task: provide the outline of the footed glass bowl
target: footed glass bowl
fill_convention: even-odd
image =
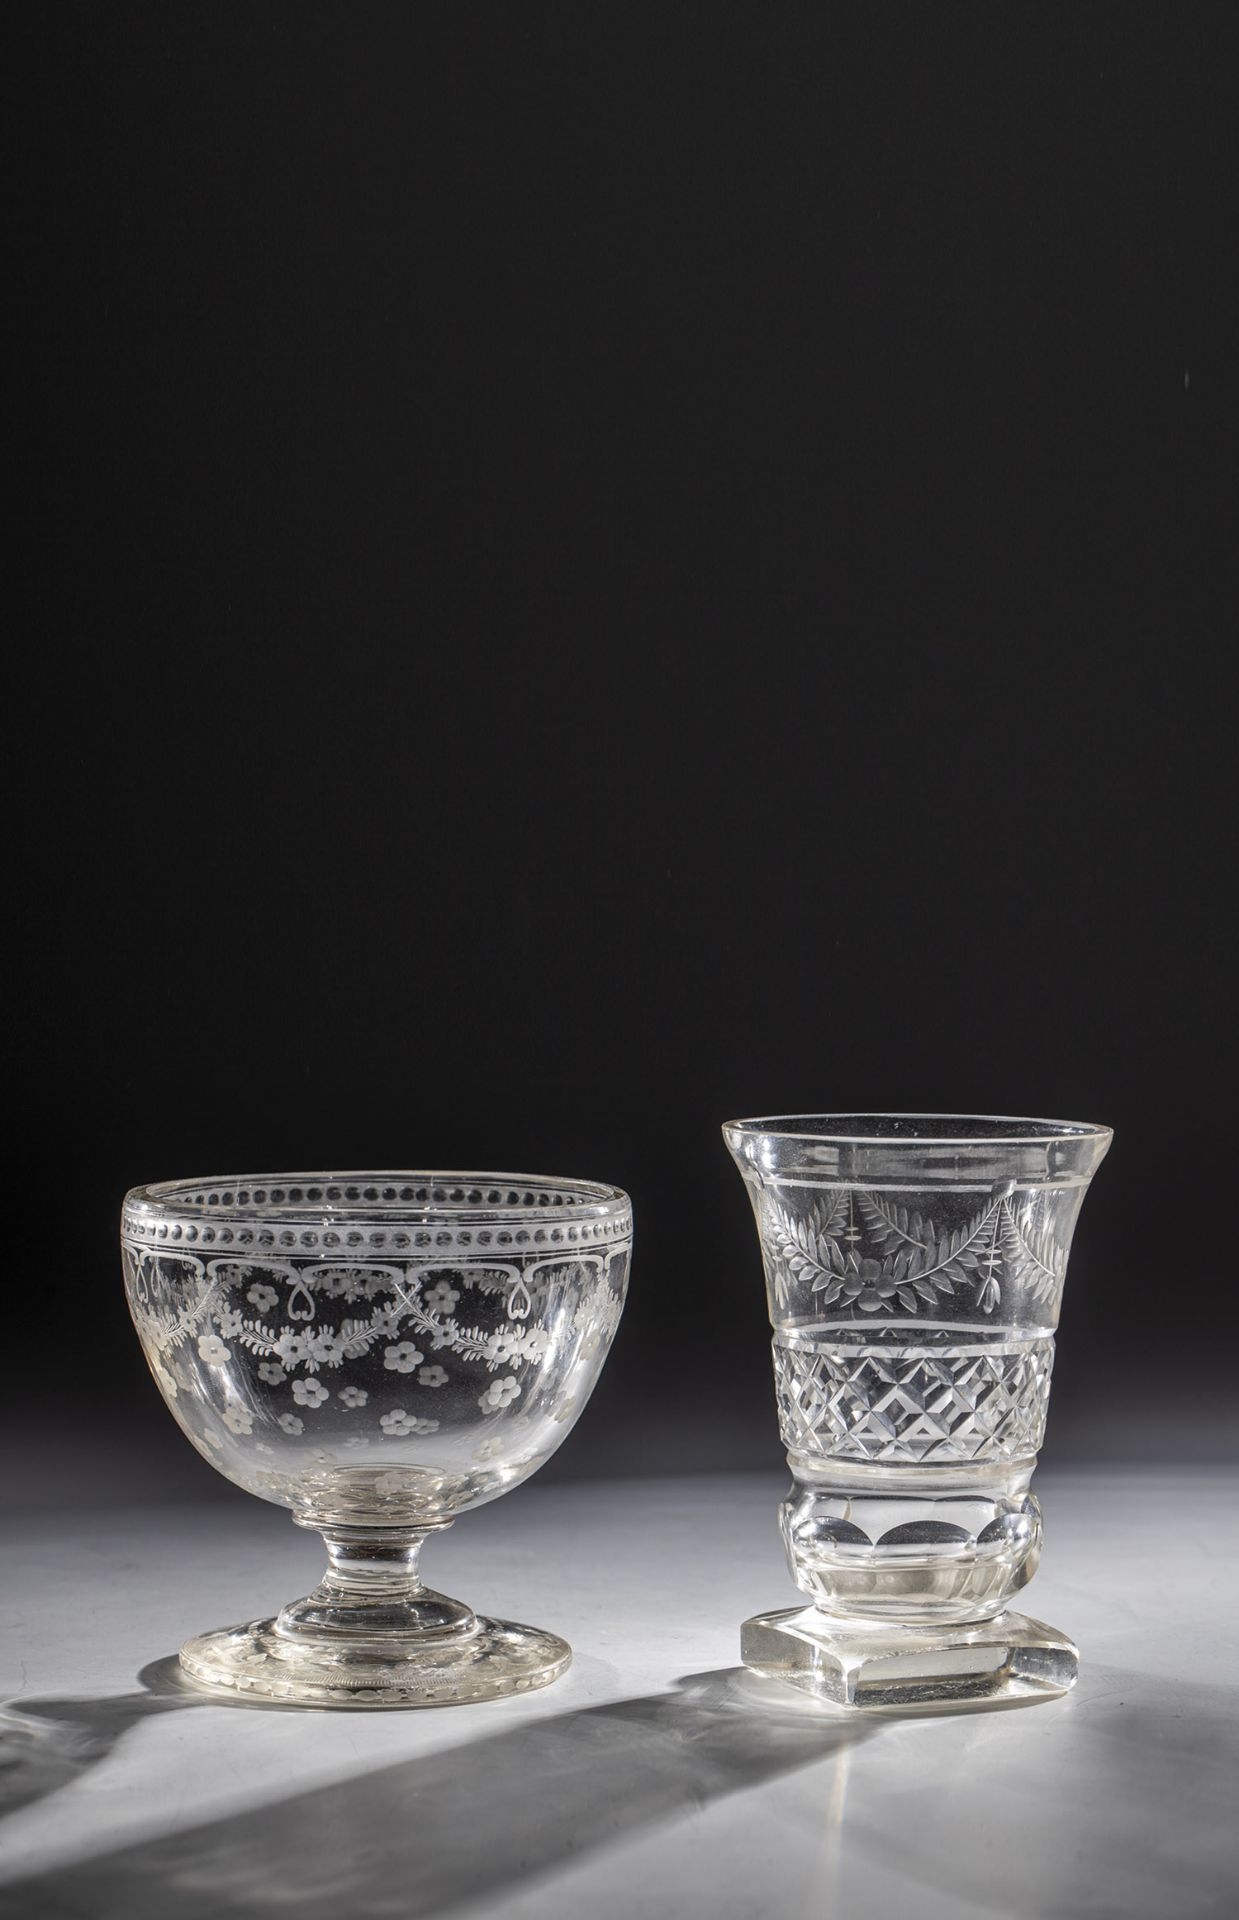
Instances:
[[[408,1706],[479,1700],[548,1684],[568,1666],[569,1646],[545,1631],[475,1616],[467,1606],[423,1587],[418,1560],[425,1536],[528,1478],[562,1442],[592,1391],[621,1315],[631,1248],[631,1204],[619,1189],[575,1180],[492,1173],[290,1174],[169,1182],[130,1191],[122,1207],[122,1253],[129,1306],[153,1376],[184,1433],[211,1464],[243,1489],[290,1509],[296,1523],[323,1533],[330,1561],[320,1587],[273,1618],[203,1634],[183,1647],[180,1664],[196,1682],[216,1689],[307,1705]]]

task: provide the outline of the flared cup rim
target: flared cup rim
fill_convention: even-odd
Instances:
[[[837,1146],[938,1147],[957,1149],[973,1146],[1046,1147],[1069,1140],[1109,1145],[1113,1130],[1106,1124],[1002,1115],[891,1111],[863,1113],[788,1113],[733,1119],[722,1123],[725,1140],[761,1137]]]

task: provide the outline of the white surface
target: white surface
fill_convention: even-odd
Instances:
[[[218,1506],[25,1521],[10,1531],[4,1586],[0,1795],[11,1810],[0,1828],[0,1913],[133,1919],[293,1913],[301,1920],[449,1914],[525,1916],[801,1915],[823,1920],[968,1920],[972,1916],[1197,1916],[1239,1911],[1239,1535],[1233,1479],[1202,1473],[1046,1480],[1047,1555],[1024,1607],[1073,1633],[1082,1648],[1082,1679],[1072,1697],[1017,1710],[923,1719],[843,1719],[736,1672],[739,1621],[752,1611],[795,1602],[774,1529],[780,1482],[712,1479],[524,1490],[470,1516],[426,1550],[427,1579],[478,1607],[563,1632],[577,1654],[565,1680],[527,1699],[408,1714],[303,1713],[204,1703],[168,1690],[168,1658],[189,1632],[273,1610],[317,1580],[322,1550],[273,1509],[241,1497]]]

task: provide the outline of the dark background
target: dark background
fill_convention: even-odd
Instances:
[[[166,1175],[321,1167],[497,1167],[611,1178],[633,1193],[639,1233],[627,1316],[594,1402],[548,1475],[778,1464],[757,1242],[717,1125],[731,1114],[872,1107],[1040,1114],[1111,1122],[1118,1134],[1076,1235],[1046,1460],[1206,1458],[1234,1445],[1235,1280],[1228,1270],[1234,605],[1221,586],[1236,527],[1237,18],[1233,6],[313,5],[9,8],[8,442],[18,485],[9,680],[16,700],[10,1110],[30,1162],[9,1221],[9,1497],[32,1497],[29,1462],[125,1493],[225,1491],[173,1432],[127,1326],[114,1241],[122,1190]]]

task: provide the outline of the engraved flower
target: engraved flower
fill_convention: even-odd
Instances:
[[[294,1436],[302,1433],[304,1429],[304,1423],[299,1416],[291,1413],[286,1413],[279,1416],[278,1424],[285,1433]]]
[[[345,1350],[345,1340],[333,1329],[324,1329],[306,1335],[311,1365],[322,1364],[337,1367],[342,1361]]]
[[[405,1341],[385,1348],[384,1361],[385,1369],[405,1374],[412,1372],[424,1359],[424,1354],[415,1347],[412,1342]]]
[[[198,1352],[203,1361],[211,1365],[223,1365],[230,1357],[230,1350],[219,1337],[213,1334],[203,1334],[198,1337],[197,1344]]]
[[[234,1338],[242,1331],[243,1321],[241,1313],[231,1308],[218,1309],[215,1315],[216,1324],[219,1334],[225,1339]]]
[[[370,1439],[366,1436],[352,1435],[343,1442],[344,1448],[354,1450],[367,1448],[370,1444]]]
[[[222,1415],[224,1423],[234,1435],[247,1435],[253,1431],[253,1413],[243,1406],[234,1404],[225,1408]]]
[[[284,1368],[274,1361],[263,1361],[259,1366],[257,1370],[259,1378],[266,1383],[273,1385],[280,1385],[288,1378]]]
[[[620,1301],[608,1288],[603,1287],[595,1290],[581,1301],[574,1316],[573,1327],[581,1342],[582,1356],[592,1355],[609,1340],[618,1324],[620,1315]]]
[[[493,1380],[479,1397],[479,1405],[486,1411],[498,1410],[506,1407],[518,1397],[521,1391],[518,1381],[512,1375]]]
[[[202,1438],[205,1444],[214,1449],[219,1450],[224,1444],[220,1436],[215,1430],[208,1428],[203,1431]]]
[[[299,1405],[314,1408],[322,1404],[330,1397],[329,1390],[324,1388],[316,1379],[295,1380],[292,1388],[293,1398]]]
[[[338,1399],[346,1408],[359,1408],[365,1406],[368,1400],[368,1394],[366,1390],[350,1385],[338,1391]]]
[[[492,1366],[508,1363],[520,1358],[522,1343],[521,1338],[522,1328],[503,1327],[498,1329],[487,1338],[484,1351],[487,1362]]]
[[[385,1434],[394,1437],[402,1437],[412,1434],[426,1434],[436,1431],[440,1424],[437,1420],[424,1419],[414,1416],[403,1410],[397,1408],[381,1416],[380,1424]]]
[[[178,1383],[171,1372],[159,1361],[153,1361],[152,1370],[159,1385],[167,1398],[174,1399],[178,1396],[179,1388]]]
[[[275,1351],[286,1367],[291,1367],[308,1360],[310,1352],[308,1337],[304,1334],[285,1329],[275,1344]]]
[[[278,1297],[276,1290],[266,1283],[256,1283],[247,1290],[246,1298],[255,1308],[259,1315],[265,1315],[275,1307]]]
[[[419,1384],[431,1388],[442,1387],[448,1380],[447,1371],[440,1365],[432,1364],[421,1367],[418,1373]]]
[[[513,1329],[515,1350],[520,1357],[530,1360],[539,1360],[544,1356],[550,1345],[550,1336],[544,1327],[537,1325]]]
[[[893,1261],[889,1259],[880,1261],[871,1257],[859,1258],[854,1251],[847,1255],[840,1296],[844,1303],[856,1305],[864,1312],[875,1312],[895,1295],[898,1283],[893,1274]]]
[[[449,1314],[458,1302],[461,1294],[445,1280],[439,1280],[427,1289],[423,1296],[425,1305],[433,1312]]]

